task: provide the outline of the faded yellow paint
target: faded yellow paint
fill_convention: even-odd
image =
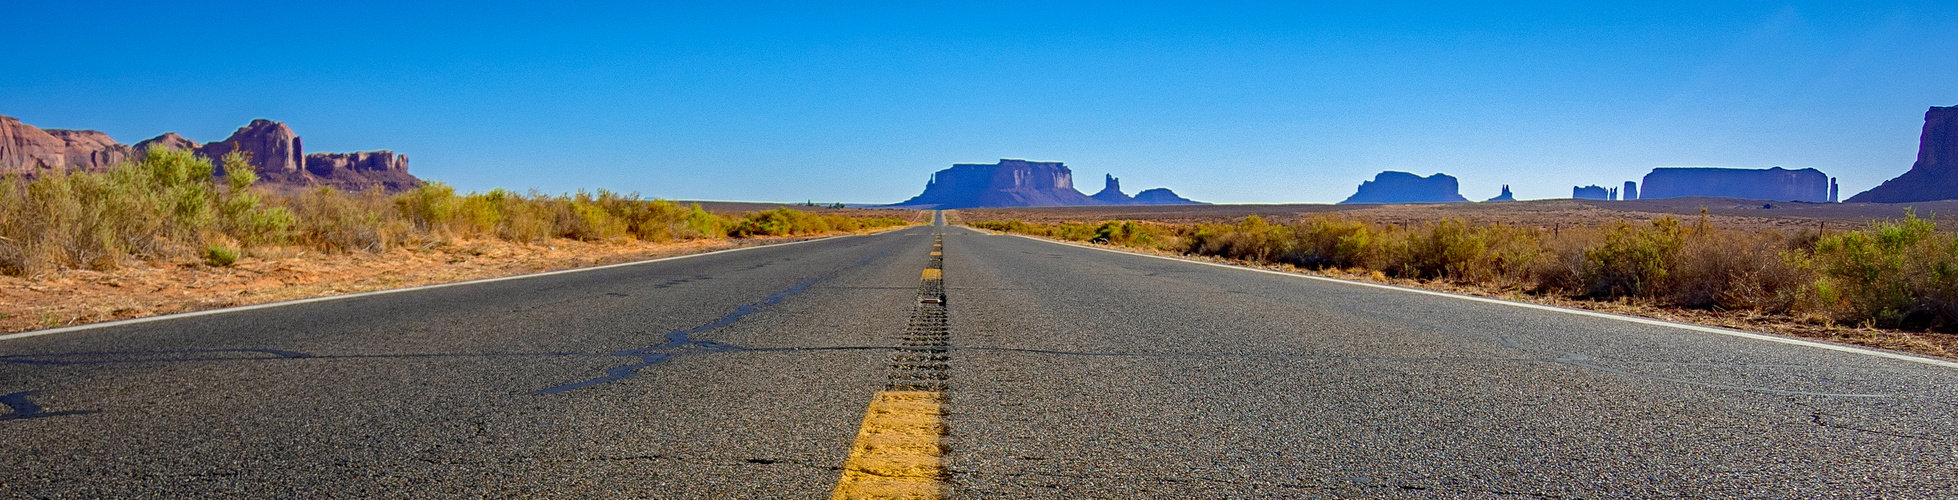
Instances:
[[[922,280],[942,280],[942,269],[924,269],[922,275]]]
[[[937,499],[945,497],[942,459],[945,449],[941,439],[949,432],[943,421],[943,395],[937,392],[919,391],[884,391],[876,394],[869,406],[849,458],[844,465],[842,474],[831,500],[862,499]]]
[[[937,251],[935,250],[930,253],[931,256],[937,257],[942,256],[942,252],[941,251]]]

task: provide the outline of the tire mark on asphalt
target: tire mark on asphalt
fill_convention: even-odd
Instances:
[[[824,278],[813,278],[772,294],[757,302],[740,306],[733,311],[712,322],[692,328],[670,332],[664,335],[666,342],[659,345],[613,352],[615,356],[637,357],[640,361],[607,369],[605,375],[585,380],[539,390],[534,394],[545,395],[557,394],[636,376],[638,369],[663,363],[687,349],[702,353],[711,353],[747,350],[740,346],[712,341],[691,339],[692,335],[734,324],[744,317],[781,302],[789,296],[801,293]]]
[[[802,293],[815,284],[834,277],[842,271],[863,266],[889,255],[891,251],[888,247],[885,251],[866,257],[832,273],[808,279],[765,297],[760,301],[739,306],[733,311],[709,323],[691,328],[669,332],[663,336],[666,342],[658,345],[612,352],[614,356],[637,357],[638,361],[607,369],[605,375],[534,391],[538,395],[553,395],[625,379],[638,375],[639,369],[661,364],[679,355],[749,351],[747,347],[714,341],[693,339],[692,336],[734,324],[744,317],[783,302],[787,297]]]
[[[0,421],[95,413],[97,410],[62,411],[58,412],[47,412],[39,405],[28,399],[28,397],[38,392],[33,390],[17,392],[0,396],[0,405],[6,405],[12,412],[0,416]]]

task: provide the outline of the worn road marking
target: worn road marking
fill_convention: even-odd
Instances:
[[[922,391],[883,391],[877,393],[870,404],[832,499],[935,499],[944,497],[941,481],[943,474],[942,456],[945,450],[941,439],[949,432],[942,418],[944,414],[942,393]]]
[[[892,358],[887,386],[873,397],[831,499],[936,499],[945,497],[943,456],[947,453],[944,438],[949,432],[944,409],[949,365],[949,337],[942,279],[942,235],[935,236],[933,258],[921,275],[919,302]]]

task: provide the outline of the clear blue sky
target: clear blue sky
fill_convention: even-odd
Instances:
[[[1050,3],[653,6],[525,3],[431,6],[402,1],[356,7],[300,2],[0,2],[0,31],[15,41],[0,76],[0,112],[42,127],[100,129],[127,144],[170,130],[199,141],[217,141],[254,117],[287,121],[305,138],[308,151],[392,149],[412,156],[412,173],[470,190],[535,187],[552,192],[598,187],[680,199],[895,202],[919,193],[930,173],[956,162],[989,162],[1004,157],[1065,161],[1084,191],[1097,191],[1103,172],[1121,176],[1129,193],[1165,185],[1192,199],[1235,203],[1337,202],[1378,171],[1445,172],[1460,178],[1464,195],[1479,201],[1509,183],[1520,198],[1568,197],[1573,184],[1617,185],[1659,166],[1814,167],[1841,178],[1845,198],[1909,169],[1926,107],[1958,104],[1958,3],[1732,3],[1379,7],[1238,4]]]

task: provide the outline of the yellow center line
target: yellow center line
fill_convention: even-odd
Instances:
[[[942,269],[924,269],[922,275],[922,280],[942,280]]]
[[[941,481],[944,474],[942,459],[944,452],[943,437],[949,432],[944,422],[943,395],[937,392],[915,391],[883,391],[876,394],[868,408],[859,433],[831,500],[862,499],[939,499],[945,496]]]

